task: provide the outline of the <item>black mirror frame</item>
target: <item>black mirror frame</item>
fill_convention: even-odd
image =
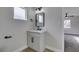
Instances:
[[[35,26],[39,27],[37,25],[37,15],[42,14],[43,14],[43,26],[42,27],[46,26],[45,25],[45,13],[39,13],[35,14]]]

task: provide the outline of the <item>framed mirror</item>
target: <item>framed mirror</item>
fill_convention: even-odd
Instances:
[[[35,26],[38,27],[44,27],[45,25],[45,13],[39,13],[35,15]]]

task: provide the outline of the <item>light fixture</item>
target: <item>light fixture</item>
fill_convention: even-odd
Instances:
[[[42,7],[38,7],[34,10],[36,10],[36,14],[39,13],[44,13],[44,11]]]
[[[67,18],[70,17],[74,17],[74,15],[68,15],[68,13],[65,13],[65,17]]]
[[[34,10],[38,10],[41,11],[42,7],[39,7]]]

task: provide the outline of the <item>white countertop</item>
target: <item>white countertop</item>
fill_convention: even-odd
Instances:
[[[42,29],[44,30],[29,30],[29,32],[33,32],[40,33],[46,32],[46,30]]]

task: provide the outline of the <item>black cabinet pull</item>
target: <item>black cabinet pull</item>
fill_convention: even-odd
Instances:
[[[34,42],[34,38],[32,36],[31,40],[32,44]]]

